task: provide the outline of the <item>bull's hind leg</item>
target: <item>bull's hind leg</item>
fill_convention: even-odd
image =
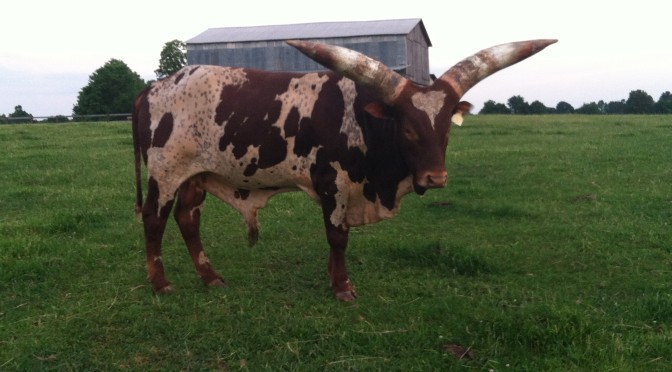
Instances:
[[[175,212],[175,217],[196,269],[197,273],[202,279],[206,285],[213,286],[224,287],[225,283],[222,277],[213,269],[211,264],[203,249],[200,233],[200,221],[201,207],[205,199],[206,192],[196,180],[192,179],[184,183],[179,189]]]
[[[161,250],[162,240],[166,225],[167,220],[173,204],[172,200],[161,207],[159,205],[159,190],[157,182],[151,177],[149,180],[147,198],[142,209],[142,213],[145,235],[147,261],[148,279],[151,283],[154,291],[157,293],[165,293],[170,292],[174,290],[165,276]]]

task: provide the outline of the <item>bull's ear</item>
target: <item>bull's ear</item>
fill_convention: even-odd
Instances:
[[[365,106],[365,111],[374,117],[380,119],[392,119],[394,116],[392,112],[390,107],[381,103],[371,103]]]
[[[460,101],[456,106],[453,112],[453,116],[451,118],[451,122],[459,126],[463,125],[464,116],[468,115],[473,107],[473,105],[466,101]]]

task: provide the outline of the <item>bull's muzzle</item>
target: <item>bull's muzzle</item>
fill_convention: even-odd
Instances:
[[[447,171],[443,170],[441,171],[434,171],[426,172],[420,175],[416,180],[416,184],[421,187],[425,189],[434,188],[441,188],[446,186],[448,177]]]

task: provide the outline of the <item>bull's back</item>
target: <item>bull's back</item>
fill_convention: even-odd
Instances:
[[[314,109],[323,86],[330,79],[327,75],[314,73],[305,75],[273,73],[242,69],[213,66],[188,66],[170,77],[157,82],[141,96],[136,104],[139,141],[151,175],[158,180],[170,177],[166,182],[177,184],[196,174],[206,172],[216,174],[232,187],[252,189],[274,187],[288,188],[295,187],[310,187],[310,167],[314,164],[319,147],[312,136],[302,135],[301,130],[312,133]]]

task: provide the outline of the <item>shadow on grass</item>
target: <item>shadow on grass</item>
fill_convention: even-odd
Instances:
[[[536,218],[535,214],[510,205],[495,206],[490,208],[484,208],[469,204],[455,203],[451,201],[433,201],[426,206],[429,213],[437,215],[449,214],[454,215],[461,215],[474,218],[504,218],[519,219]]]
[[[388,255],[390,261],[394,262],[400,267],[419,267],[425,269],[430,269],[439,273],[472,277],[477,275],[494,273],[497,268],[486,260],[476,252],[471,251],[461,248],[454,247],[448,248],[437,245],[430,245],[421,247],[394,247],[389,250]]]
[[[600,324],[579,309],[562,306],[554,306],[542,304],[508,309],[499,316],[493,319],[475,319],[471,326],[487,340],[513,352],[518,352],[569,357],[573,354],[578,355],[577,351],[590,349],[591,338],[595,336],[600,328]],[[582,363],[586,361],[581,359],[572,361],[576,363]]]

